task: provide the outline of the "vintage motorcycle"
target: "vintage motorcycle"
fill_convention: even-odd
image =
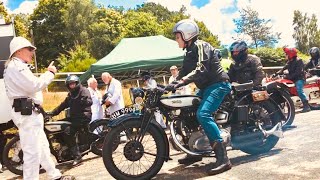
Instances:
[[[65,136],[70,130],[71,123],[67,121],[54,121],[51,116],[45,116],[44,121],[45,121],[44,128],[46,134],[48,139],[51,152],[51,154],[55,157],[58,164],[72,162],[73,158],[71,151],[71,147],[66,143]],[[104,138],[108,130],[108,126],[109,120],[105,119],[101,119],[90,123],[88,128],[82,128],[81,131],[76,134],[76,141],[79,147],[82,157],[90,152],[92,152],[97,155],[102,156],[102,149]],[[21,148],[19,134],[12,138],[4,148],[3,157],[3,161],[5,166],[13,173],[19,175],[23,175],[23,153]]]
[[[208,157],[213,155],[213,151],[209,143],[209,141],[197,119],[196,114],[201,98],[194,95],[162,96],[167,93],[164,88],[158,87],[154,89],[131,88],[130,91],[131,98],[136,104],[140,104],[142,108],[140,110],[120,116],[113,120],[108,126],[112,128],[106,136],[103,148],[103,162],[108,172],[116,179],[150,179],[158,173],[163,165],[164,161],[170,160],[170,153],[169,142],[173,145],[172,147],[187,154]],[[213,115],[215,120],[221,131],[221,135],[227,145],[227,149],[238,149],[249,154],[258,154],[270,151],[277,143],[282,134],[281,119],[285,118],[281,110],[277,104],[264,89],[258,90],[253,90],[253,83],[234,85],[232,92],[226,96],[223,102],[219,108]],[[170,138],[168,138],[164,130],[155,120],[155,111],[160,111],[170,124]],[[119,143],[118,139],[121,135],[121,132],[125,132],[128,140],[124,143]]]

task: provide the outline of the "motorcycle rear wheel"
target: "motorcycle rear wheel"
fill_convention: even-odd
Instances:
[[[254,155],[268,152],[276,145],[280,138],[273,135],[271,135],[264,139],[247,139],[247,142],[256,140],[256,141],[260,143],[245,146],[239,149],[246,153]],[[261,109],[263,109],[266,114],[271,118],[269,119],[267,120],[270,124],[270,119],[271,119],[271,120],[272,126],[268,125],[268,128],[262,127],[266,130],[270,130],[273,127],[280,121],[281,121],[281,116],[280,111],[276,111],[277,108],[275,104],[270,101],[264,101],[266,102],[258,103],[258,107],[259,105]],[[254,111],[249,111],[249,118],[253,116]]]
[[[90,127],[90,131],[92,132],[96,132],[97,134],[97,139],[91,145],[91,152],[95,154],[95,155],[102,156],[102,151],[104,140],[105,137],[109,130],[108,123],[110,122],[107,120],[102,120],[95,123]]]
[[[295,106],[293,101],[291,97],[288,93],[284,92],[280,92],[281,97],[282,95],[282,99],[279,103],[281,108],[282,109],[284,114],[286,118],[283,122],[282,120],[282,126],[288,126],[292,124],[294,120],[295,116]]]
[[[5,145],[3,153],[3,161],[4,165],[8,168],[9,171],[17,175],[23,175],[23,152],[21,148],[19,135],[14,137],[14,138],[10,140],[8,144]],[[45,170],[39,167],[39,169],[40,173],[46,172],[45,171]]]
[[[103,151],[103,161],[106,168],[111,175],[116,179],[124,179],[128,180],[139,179],[150,179],[156,175],[160,170],[163,165],[165,158],[164,159],[166,150],[164,144],[166,143],[160,134],[158,127],[154,124],[150,124],[141,143],[135,139],[141,130],[140,126],[142,121],[136,120],[131,120],[123,123],[113,128],[107,135],[104,142]],[[121,132],[126,132],[127,142],[119,144],[118,138],[119,139]]]

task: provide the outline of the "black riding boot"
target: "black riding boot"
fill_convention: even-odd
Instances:
[[[76,146],[72,148],[72,152],[75,158],[73,162],[73,166],[75,166],[82,162],[82,157],[78,146]]]
[[[202,157],[200,156],[195,156],[187,154],[186,156],[180,159],[178,159],[179,164],[189,164],[203,160],[202,159]]]
[[[302,101],[303,105],[303,108],[301,112],[302,113],[308,112],[311,111],[308,101],[309,100],[304,100]]]
[[[216,162],[213,166],[213,167],[208,170],[208,174],[211,175],[213,175],[221,173],[230,169],[231,169],[232,165],[230,161],[227,156],[226,146],[225,146],[223,142],[214,142],[216,143],[212,143],[212,147],[215,153],[216,158]]]

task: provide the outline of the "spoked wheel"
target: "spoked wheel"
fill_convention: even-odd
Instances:
[[[109,130],[108,123],[110,122],[107,120],[103,120],[95,122],[90,125],[90,130],[93,134],[92,135],[95,140],[92,144],[91,147],[91,151],[95,154],[99,156],[102,156],[102,151],[104,140],[105,137]]]
[[[119,179],[150,179],[156,175],[160,170],[164,162],[165,158],[165,142],[160,134],[159,130],[154,124],[150,124],[144,135],[142,139],[138,140],[139,133],[144,130],[140,129],[141,121],[137,120],[131,120],[123,123],[112,129],[106,136],[103,148],[103,161],[105,166],[108,171],[114,178]],[[127,140],[123,143],[119,142],[119,138],[122,136],[123,132],[125,132]]]
[[[294,103],[291,97],[288,93],[284,92],[281,92],[282,98],[282,99],[279,103],[280,106],[282,110],[285,117],[285,118],[282,122],[282,126],[288,125],[287,126],[292,124],[294,120],[295,116],[295,108]]]
[[[9,142],[4,148],[3,157],[3,161],[4,165],[8,168],[8,170],[15,174],[19,175],[23,175],[23,153],[21,148],[20,139],[17,135],[16,137],[9,141]]]
[[[265,130],[269,130],[273,128],[277,123],[281,121],[281,112],[280,112],[275,104],[269,101],[263,101],[265,102],[255,103],[250,105],[249,110],[249,118],[251,122],[255,122],[260,123],[263,129]],[[273,135],[269,135],[267,138],[263,137],[264,138],[259,137],[250,139],[247,139],[246,142],[258,142],[253,144],[248,144],[248,145],[241,148],[239,149],[242,151],[249,154],[259,154],[267,152],[271,150],[277,143],[279,139],[279,137]],[[256,128],[254,129],[259,131],[261,131]]]

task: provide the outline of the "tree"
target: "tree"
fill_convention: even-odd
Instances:
[[[10,21],[9,15],[7,11],[7,10],[3,4],[2,2],[0,5],[0,15],[2,15],[5,20],[6,23],[9,23]]]
[[[62,72],[69,72],[86,71],[88,68],[89,70],[90,65],[96,62],[96,59],[92,57],[90,53],[88,52],[87,51],[85,47],[80,45],[75,45],[75,48],[67,52],[67,54],[60,54],[60,56],[58,58],[59,61],[62,66]]]
[[[150,13],[157,18],[157,22],[161,25],[162,25],[164,36],[174,40],[175,38],[172,32],[172,30],[175,24],[180,20],[190,18],[190,16],[189,15],[185,15],[186,13],[186,7],[182,6],[179,11],[170,11],[166,8],[159,4],[151,3],[144,3],[143,5],[138,7],[137,11],[139,12],[143,12]],[[199,38],[210,43],[211,44],[215,47],[220,47],[220,41],[218,40],[218,36],[212,34],[202,21],[200,22],[196,21],[199,27],[200,31],[200,33]]]
[[[293,38],[295,39],[297,48],[303,53],[307,53],[310,48],[314,46],[320,46],[320,32],[317,26],[317,19],[314,13],[310,19],[307,15],[307,13],[303,14],[300,11],[296,10],[294,12],[294,16],[293,21],[294,31]]]
[[[68,39],[70,41],[74,44],[87,45],[87,43],[89,38],[88,29],[89,31],[89,26],[96,21],[95,17],[95,13],[98,9],[93,2],[94,1],[88,0],[71,0],[66,4],[66,8],[62,10],[63,15],[62,19],[66,27],[66,29],[65,29],[67,33]]]
[[[253,46],[256,48],[261,47],[259,46],[266,47],[271,47],[276,43],[277,43],[280,38],[280,33],[274,33],[274,35],[271,31],[272,26],[269,25],[269,24],[271,20],[267,20],[259,18],[259,16],[258,12],[248,7],[245,10],[245,8],[239,11],[240,13],[240,18],[238,19],[233,19],[234,22],[237,27],[235,31],[236,33],[241,34],[248,35],[251,39],[253,42]]]
[[[126,23],[125,28],[124,37],[130,38],[131,37],[138,37],[151,36],[156,35],[163,34],[163,29],[161,25],[157,23],[156,18],[152,14],[143,12],[138,12],[131,10],[125,14],[125,21]]]
[[[47,67],[50,62],[58,57],[60,53],[66,53],[72,46],[71,42],[67,38],[66,26],[62,19],[62,10],[66,8],[67,0],[39,0],[39,3],[30,18],[31,22],[31,28],[33,31],[34,41],[37,48],[37,57],[38,67],[43,68]]]
[[[125,21],[123,15],[119,13],[119,12],[112,9],[109,9],[101,8],[95,13],[96,19],[96,21],[89,26],[88,35],[89,33],[88,47],[89,51],[95,58],[99,59],[103,57],[112,51],[112,50],[121,39],[120,38],[124,35],[122,35],[124,31]]]

